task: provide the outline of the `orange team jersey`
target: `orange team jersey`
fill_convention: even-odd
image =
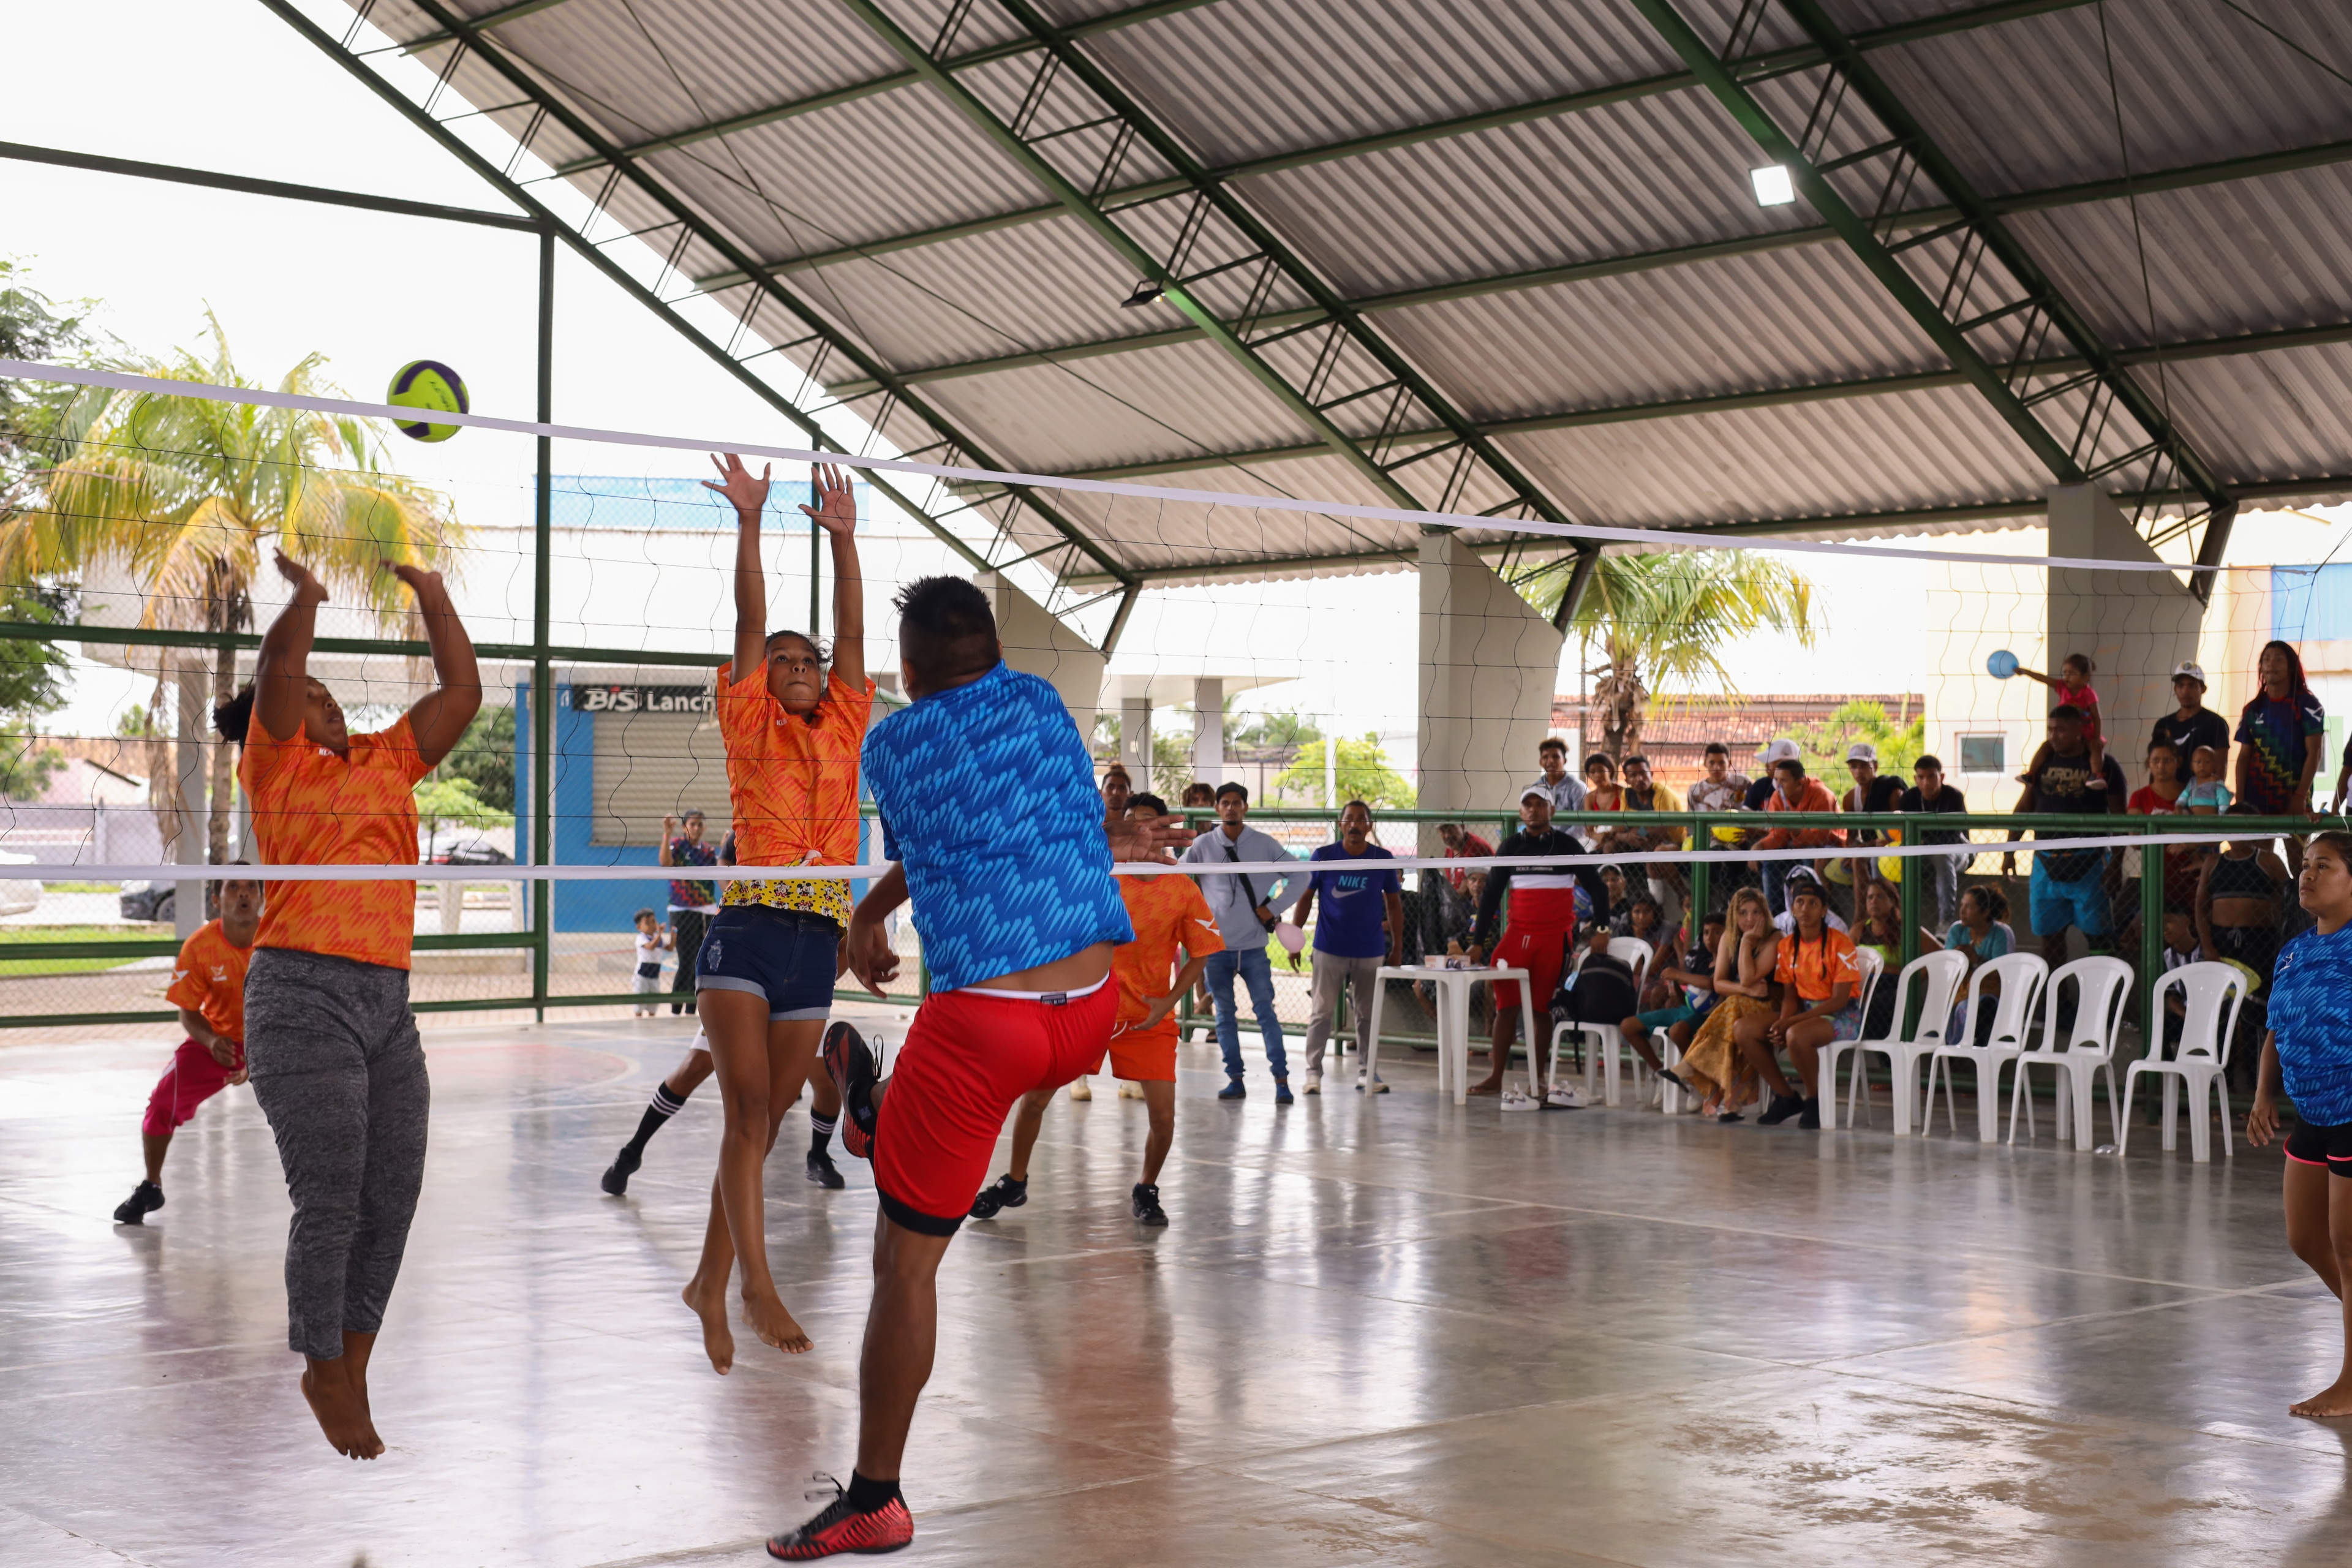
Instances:
[[[430,770],[419,756],[409,719],[404,715],[385,731],[350,735],[347,759],[309,739],[301,727],[286,742],[272,740],[256,716],[243,748],[238,777],[251,805],[255,838],[264,863],[280,865],[416,865],[418,855],[418,819],[412,788]],[[409,881],[270,882],[256,946],[306,951],[403,970],[410,968],[416,893]]]
[[[226,936],[219,920],[203,924],[182,946],[165,997],[172,1005],[199,1013],[216,1034],[241,1045],[244,1038],[242,994],[251,950],[235,946]]]
[[[1825,926],[1822,940],[1801,942],[1795,933],[1780,937],[1774,978],[1779,984],[1793,984],[1799,999],[1810,1005],[1828,1000],[1837,984],[1860,986],[1860,969],[1855,943],[1845,934]]]
[[[1136,939],[1114,949],[1113,973],[1119,992],[1117,1021],[1123,1026],[1132,1026],[1144,1017],[1152,1003],[1169,993],[1180,946],[1189,957],[1223,951],[1224,943],[1206,900],[1192,877],[1171,876],[1122,876],[1116,879]],[[1154,1029],[1173,1035],[1178,1027],[1171,1013]]]
[[[765,664],[741,681],[733,681],[731,661],[717,670],[717,713],[725,752],[738,863],[746,866],[803,864],[844,866],[856,864],[859,825],[858,767],[876,688],[870,678],[860,691],[829,670],[824,695],[809,715],[793,716],[767,691]],[[762,905],[818,913],[846,928],[853,910],[849,886],[837,879],[724,882],[721,905]]]

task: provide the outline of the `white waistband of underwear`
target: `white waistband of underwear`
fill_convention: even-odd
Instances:
[[[1001,999],[1043,1001],[1060,1003],[1072,1002],[1091,994],[1109,983],[1110,976],[1108,973],[1095,983],[1076,990],[1048,992],[1010,990],[977,985],[963,988],[964,992]]]

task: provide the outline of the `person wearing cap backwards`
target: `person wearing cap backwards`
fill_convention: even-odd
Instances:
[[[2179,711],[2162,716],[2154,723],[2150,743],[2168,744],[2179,758],[2179,778],[2185,781],[2192,777],[2192,758],[2199,748],[2211,745],[2227,760],[2232,734],[2230,721],[2202,705],[2207,685],[2203,668],[2195,662],[2181,662],[2172,673],[2172,688]]]
[[[1548,1000],[1558,988],[1567,941],[1578,923],[1577,892],[1583,885],[1588,910],[1601,908],[1605,900],[1595,868],[1559,865],[1505,866],[1490,871],[1480,901],[1468,956],[1475,964],[1491,952],[1495,963],[1526,969],[1536,998]],[[1552,824],[1552,794],[1539,783],[1525,787],[1519,804],[1520,828],[1504,838],[1496,856],[1562,857],[1580,855],[1584,848],[1575,835]],[[1500,1093],[1518,1017],[1518,982],[1496,981],[1493,987],[1494,1019],[1489,1076],[1467,1090],[1472,1095]],[[1543,1102],[1541,1043],[1528,1040],[1529,1081],[1538,1092],[1529,1100],[1507,1098],[1505,1109],[1536,1109]],[[1582,1102],[1574,1091],[1564,1087],[1553,1089],[1549,1103],[1571,1110]],[[1508,930],[1496,941],[1496,931],[1508,893]]]
[[[1839,810],[1854,813],[1892,812],[1897,810],[1904,787],[1900,778],[1880,773],[1876,747],[1867,741],[1853,743],[1846,753],[1846,764],[1855,785],[1842,797]],[[1863,857],[1853,862],[1853,881],[1858,911],[1863,890],[1875,870],[1872,858]],[[1864,829],[1849,835],[1855,844],[1877,844],[1883,840],[1883,835]]]

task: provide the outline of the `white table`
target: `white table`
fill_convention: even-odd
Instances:
[[[1501,980],[1518,982],[1523,1029],[1530,1063],[1530,1080],[1537,1052],[1542,1048],[1536,1034],[1529,978],[1526,970],[1508,966],[1447,968],[1426,965],[1383,966],[1378,970],[1368,1036],[1370,1047],[1361,1067],[1368,1087],[1376,1076],[1381,1013],[1385,996],[1385,983],[1392,979],[1432,983],[1435,989],[1441,1094],[1451,1089],[1455,1104],[1466,1103],[1470,989],[1474,984]]]

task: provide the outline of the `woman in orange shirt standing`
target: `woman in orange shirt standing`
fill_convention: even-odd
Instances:
[[[763,1342],[793,1354],[812,1344],[782,1302],[766,1262],[762,1171],[784,1114],[798,1099],[827,1022],[852,903],[847,881],[815,878],[727,881],[696,963],[695,992],[721,1092],[724,1127],[702,1257],[681,1296],[701,1321],[706,1352],[719,1373],[730,1371],[734,1348],[727,1304],[729,1279],[740,1260],[743,1318]],[[835,643],[830,662],[807,633],[769,630],[760,530],[770,485],[730,453],[711,488],[735,507],[738,523],[733,658],[718,671],[717,716],[726,755],[737,861],[742,866],[848,866],[857,861],[859,757],[875,689],[864,665],[862,575],[855,541],[856,495],[844,471],[826,464],[814,470],[818,506],[800,509],[830,536],[835,580]],[[825,1151],[841,1103],[829,1076],[817,1075],[813,1100],[809,1180],[833,1189],[845,1184]]]
[[[279,881],[269,884],[244,992],[248,1080],[274,1134],[293,1206],[286,1266],[291,1348],[309,1358],[300,1386],[331,1446],[352,1458],[374,1458],[384,1447],[371,1422],[366,1368],[400,1267],[421,1184],[431,1093],[408,991],[415,904],[413,880]],[[381,733],[351,734],[336,699],[306,671],[324,587],[281,550],[276,563],[295,593],[262,639],[254,682],[215,714],[220,733],[243,744],[239,772],[263,865],[416,866],[419,847],[413,787],[453,749],[481,704],[476,656],[439,574],[386,562],[385,567],[412,590],[430,647],[437,687]]]

